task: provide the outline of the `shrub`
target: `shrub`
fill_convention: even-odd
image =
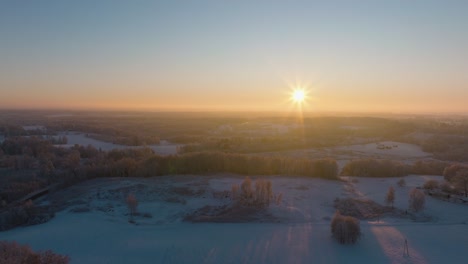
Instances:
[[[414,211],[417,212],[421,211],[424,207],[425,203],[425,196],[423,192],[422,191],[415,188],[414,188],[410,191],[409,196],[409,208]]]
[[[133,194],[129,194],[127,197],[126,202],[131,216],[135,215],[137,211],[138,202],[136,198]]]
[[[20,245],[15,242],[0,241],[0,263],[5,264],[65,264],[69,263],[69,257],[67,256],[56,254],[49,250],[41,252],[35,252],[28,246]]]
[[[406,182],[404,178],[403,178],[401,179],[397,182],[397,185],[400,187],[405,187],[406,186]]]
[[[453,193],[454,191],[453,185],[452,187],[448,182],[444,182],[440,185],[440,189],[444,192],[449,193]]]
[[[276,205],[280,205],[282,201],[283,195],[284,194],[280,193],[275,197],[275,201]]]
[[[334,238],[341,244],[353,244],[357,242],[361,235],[359,219],[349,216],[342,216],[338,210],[333,217],[331,223],[331,231]]]
[[[393,187],[391,186],[390,186],[386,195],[386,197],[385,201],[387,205],[391,205],[393,208],[395,197],[395,191]]]
[[[438,188],[439,187],[439,183],[435,180],[429,180],[424,183],[423,188],[427,190],[433,190]]]
[[[268,180],[258,179],[255,182],[255,188],[252,188],[252,180],[247,176],[240,186],[240,193],[238,185],[233,185],[231,189],[231,199],[236,202],[244,206],[263,208],[268,207],[271,201],[279,203],[281,199],[282,195],[278,196],[274,201],[274,194],[273,194],[271,181]]]
[[[54,212],[50,206],[36,206],[31,203],[33,202],[26,202],[25,204],[12,207],[5,208],[5,210],[0,211],[0,231],[7,230],[19,226],[40,224],[48,221],[54,216]]]
[[[233,184],[231,188],[231,200],[233,200],[233,201],[238,199],[239,197],[239,185],[235,184]]]

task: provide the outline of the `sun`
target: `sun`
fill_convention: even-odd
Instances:
[[[300,103],[304,102],[306,95],[305,91],[302,89],[295,89],[292,93],[292,97],[291,95],[292,100],[296,103]]]

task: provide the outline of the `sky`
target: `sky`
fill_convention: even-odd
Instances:
[[[468,113],[468,1],[449,0],[445,1],[418,0],[406,1],[272,1],[148,1],[90,0],[70,1],[56,0],[27,1],[1,0],[0,5],[0,109],[112,109],[166,111],[289,111],[295,107],[289,99],[291,91],[299,87],[307,90],[307,97],[301,109],[308,111],[420,113],[419,112]]]

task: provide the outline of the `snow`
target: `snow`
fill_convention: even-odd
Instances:
[[[87,137],[85,133],[72,131],[73,132],[63,132],[59,133],[59,136],[67,136],[67,145],[56,145],[58,146],[67,147],[71,147],[76,144],[80,145],[85,146],[91,145],[96,148],[104,151],[108,151],[114,149],[136,148],[140,148],[143,146],[134,147],[136,146],[130,146],[115,144],[98,140],[88,137]],[[171,143],[165,140],[161,140],[160,144],[146,145],[150,148],[156,153],[162,155],[170,155],[177,154],[177,150],[180,145]]]
[[[118,178],[93,180],[74,186],[49,198],[66,201],[65,207],[50,221],[41,225],[18,228],[0,233],[1,240],[13,240],[31,245],[33,249],[40,250],[50,249],[70,256],[73,263],[466,263],[468,238],[468,206],[444,202],[427,196],[425,213],[433,218],[428,222],[414,222],[409,219],[385,218],[377,220],[360,221],[364,237],[355,245],[340,245],[331,238],[329,226],[331,217],[334,213],[333,200],[337,197],[351,197],[370,198],[381,204],[389,186],[393,185],[396,191],[395,207],[406,209],[409,189],[422,185],[426,179],[441,179],[441,176],[405,176],[406,187],[397,187],[396,182],[401,178],[369,178],[347,177],[342,181],[330,181],[318,179],[282,176],[269,176],[275,193],[282,193],[284,198],[281,205],[271,205],[268,211],[282,221],[275,223],[190,223],[182,221],[185,215],[206,205],[222,205],[230,202],[229,198],[215,198],[214,193],[230,189],[232,184],[241,182],[244,177],[233,175],[206,175],[200,176],[180,175],[140,179]],[[139,201],[138,211],[152,214],[152,218],[135,217],[136,225],[128,223],[128,218],[125,197],[128,192],[133,192]],[[82,213],[74,213],[69,210],[80,206],[87,206],[92,210]],[[409,248],[409,257],[403,255],[405,238]],[[191,189],[194,193],[172,192],[173,187],[179,190]]]
[[[23,126],[23,129],[27,131],[36,130],[45,130],[46,128],[42,125],[27,125]]]
[[[344,146],[333,148],[334,150],[349,151],[353,152],[357,154],[368,156],[368,155],[377,156],[391,157],[398,158],[426,158],[431,156],[431,154],[423,151],[419,146],[412,144],[398,142],[392,141],[386,141],[374,143]]]

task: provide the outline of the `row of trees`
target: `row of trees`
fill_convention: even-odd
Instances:
[[[233,173],[244,175],[277,175],[281,174],[325,178],[334,180],[338,179],[338,167],[336,161],[332,159],[296,159],[284,157],[273,157],[257,156],[216,152],[200,152],[181,155],[167,156],[161,156],[155,155],[144,161],[141,168],[150,168],[151,175],[147,176],[174,174],[193,174],[220,173],[224,172]]]
[[[416,161],[412,164],[407,164],[396,160],[374,159],[355,159],[357,160],[352,160],[345,165],[340,175],[352,176],[371,177],[398,177],[405,176],[409,174],[426,175],[444,175],[448,174],[454,176],[456,171],[460,168],[468,168],[468,165],[456,164],[452,165],[448,162],[430,159]]]

